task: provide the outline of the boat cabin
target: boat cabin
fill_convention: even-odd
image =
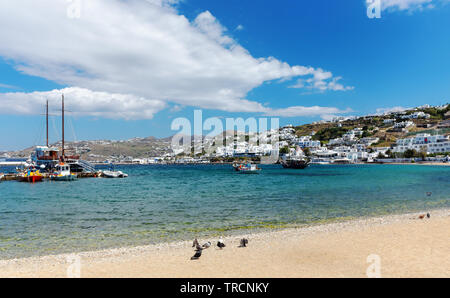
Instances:
[[[34,158],[41,161],[51,161],[58,160],[59,158],[59,149],[55,147],[39,146],[35,148],[34,157]]]
[[[70,166],[67,164],[61,163],[56,166],[56,172],[60,175],[66,176],[71,174],[70,170]]]

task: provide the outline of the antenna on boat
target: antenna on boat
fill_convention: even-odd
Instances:
[[[64,127],[64,94],[62,94],[62,161],[66,160],[65,159],[65,144]]]

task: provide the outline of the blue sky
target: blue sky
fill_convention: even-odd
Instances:
[[[0,30],[0,150],[13,150],[43,143],[43,115],[45,98],[50,98],[53,109],[52,114],[57,114],[59,92],[46,92],[68,88],[81,88],[66,91],[68,110],[73,111],[69,126],[73,123],[76,139],[124,139],[149,136],[164,137],[174,134],[169,127],[175,117],[192,118],[193,110],[201,108],[205,117],[260,117],[266,115],[279,116],[281,124],[302,124],[337,115],[360,115],[374,113],[380,108],[411,107],[426,104],[436,105],[450,102],[450,6],[444,1],[424,1],[422,6],[410,5],[408,0],[385,0],[403,5],[384,7],[380,19],[368,19],[365,1],[285,1],[187,0],[174,4],[142,4],[137,1],[116,5],[128,5],[124,11],[124,26],[116,28],[119,9],[104,12],[107,28],[88,17],[101,7],[103,0],[97,6],[82,6],[80,18],[59,17],[67,4],[61,0],[61,10],[53,9],[43,10],[44,18],[29,18],[25,7],[33,8],[30,1],[20,0],[17,7],[0,8],[12,18],[0,15],[0,28],[13,28],[7,32]],[[57,129],[50,127],[51,141],[59,139],[59,118],[54,119]],[[60,33],[50,28],[57,24],[61,24]],[[128,24],[126,16],[139,16]],[[68,139],[75,139],[69,127]],[[169,66],[178,56],[184,58]],[[74,40],[84,33],[82,41]],[[312,113],[310,107],[319,107]]]

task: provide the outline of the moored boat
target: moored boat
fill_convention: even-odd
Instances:
[[[124,178],[128,177],[128,174],[126,174],[121,171],[116,171],[104,170],[106,171],[101,171],[103,177],[108,178]]]
[[[240,171],[238,170],[244,166],[246,165],[242,163],[235,163],[232,165],[235,171]]]
[[[283,168],[298,169],[304,169],[308,167],[309,166],[309,162],[305,159],[296,159],[295,158],[291,159],[281,160],[281,165],[282,163]]]
[[[60,162],[67,164],[70,168],[70,172],[79,174],[82,173],[95,173],[96,171],[94,166],[86,161],[80,159],[79,155],[74,155],[66,154],[65,137],[65,121],[64,95],[62,95],[62,142],[61,149],[49,146],[49,127],[48,100],[46,107],[46,146],[37,146],[31,156],[31,162],[42,169],[42,171],[48,173],[52,173]],[[72,180],[72,176],[65,175],[64,179]]]
[[[50,174],[50,179],[56,181],[73,181],[77,179],[77,175],[72,173],[71,172],[70,167],[71,166],[65,163],[61,163],[57,165],[56,168],[55,172],[51,175]]]
[[[250,164],[241,165],[235,168],[238,173],[243,174],[259,174],[261,170],[257,165],[252,164],[248,163]]]
[[[282,159],[281,158],[280,162],[284,169],[285,168],[292,169],[304,169],[308,167],[310,162],[309,160],[304,154],[301,148],[297,146],[296,151],[295,149],[295,154],[286,156]]]
[[[108,178],[124,178],[128,177],[128,174],[126,174],[121,171],[117,171],[116,172],[115,167],[112,163],[109,170],[106,170],[100,171],[103,177]]]
[[[20,174],[18,178],[18,181],[23,182],[33,183],[38,182],[42,182],[43,180],[43,175],[39,172],[41,171],[37,170],[33,167],[29,167],[28,169]]]

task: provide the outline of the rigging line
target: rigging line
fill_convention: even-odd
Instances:
[[[41,117],[39,117],[38,124],[34,131],[33,147],[37,146],[40,142],[41,140],[43,127],[42,126],[42,121]]]
[[[55,134],[57,137],[58,142],[60,140],[60,136],[57,129],[56,130],[56,125],[54,117],[51,117],[52,122],[52,126]]]
[[[32,132],[34,137],[33,139],[32,146],[35,146],[37,142],[38,134],[38,130],[37,132],[38,127],[35,127]],[[40,127],[40,124],[39,125]]]
[[[42,118],[41,116],[41,120],[40,122],[44,125],[40,125],[40,130],[38,142],[40,142],[41,145],[42,143],[43,133],[45,129],[44,126],[45,128],[45,122]]]
[[[74,139],[74,143],[77,143],[78,140],[77,139],[76,132],[75,134],[75,129],[73,124],[72,117],[69,116],[68,119],[70,120],[68,121],[71,128]]]

